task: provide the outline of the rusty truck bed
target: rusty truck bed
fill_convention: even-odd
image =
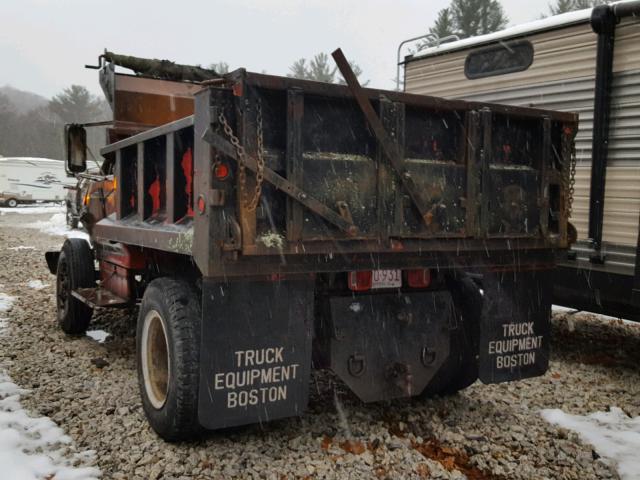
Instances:
[[[551,263],[550,250],[567,247],[568,172],[578,117],[572,114],[473,102],[455,101],[390,91],[363,89],[246,72],[238,69],[196,92],[193,115],[110,144],[101,151],[116,177],[116,212],[96,224],[94,232],[97,239],[192,256],[204,276],[216,276],[395,267],[419,264],[427,266],[482,263],[498,267],[518,262]],[[383,129],[382,139],[361,101],[369,102]]]

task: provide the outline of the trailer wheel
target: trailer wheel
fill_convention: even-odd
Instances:
[[[16,208],[18,205],[18,201],[14,198],[9,198],[5,203],[8,207],[12,208]]]
[[[195,437],[199,433],[198,412],[200,329],[200,321],[201,313],[199,296],[193,287],[185,281],[168,278],[160,278],[151,282],[144,293],[138,319],[136,340],[137,348],[138,379],[144,411],[152,428],[164,439],[168,441],[184,440]]]
[[[71,238],[66,240],[59,255],[56,273],[57,301],[57,320],[61,328],[66,334],[75,335],[84,334],[90,322],[93,312],[91,308],[73,296],[72,291],[78,288],[89,288],[95,286],[94,258],[88,242],[83,239]]]
[[[480,289],[472,279],[468,277],[448,281],[449,287],[459,311],[460,322],[457,328],[451,332],[449,357],[422,393],[420,397],[430,397],[434,395],[448,395],[453,394],[469,386],[477,380],[478,373],[479,323],[483,300]]]

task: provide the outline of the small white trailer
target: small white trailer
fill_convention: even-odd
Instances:
[[[1,157],[0,162],[0,204],[11,207],[15,207],[20,203],[29,203],[39,201],[64,201],[67,192],[64,187],[75,185],[75,179],[67,176],[64,162],[59,160],[27,157]]]

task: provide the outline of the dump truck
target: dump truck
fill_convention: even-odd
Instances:
[[[75,335],[85,333],[95,309],[139,306],[136,334],[138,377],[143,408],[152,428],[167,441],[191,438],[200,432],[302,415],[308,403],[311,369],[331,369],[364,403],[455,392],[479,380],[490,384],[544,375],[549,363],[551,290],[556,251],[567,248],[573,237],[568,217],[577,118],[576,114],[455,100],[361,87],[340,49],[333,54],[347,85],[330,84],[236,70],[226,75],[181,69],[167,61],[147,61],[105,53],[99,61],[101,84],[114,113],[100,175],[94,175],[84,223],[92,240],[67,239],[60,251],[46,252],[48,267],[57,277],[57,319],[64,333]],[[86,170],[86,134],[82,125],[67,126],[67,169],[81,176]],[[135,75],[116,72],[116,65],[133,67]]]

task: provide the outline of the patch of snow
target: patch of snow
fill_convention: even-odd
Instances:
[[[15,298],[8,295],[0,292],[0,313],[6,312],[11,308]]]
[[[49,284],[45,284],[40,280],[30,280],[27,285],[28,287],[36,290],[40,290],[45,288],[50,285]]]
[[[95,450],[75,453],[70,449],[72,442],[70,437],[48,417],[32,417],[24,410],[20,402],[20,396],[29,392],[17,386],[4,371],[0,369],[0,478],[15,480],[39,480],[46,479],[67,480],[96,480],[102,475],[97,467],[75,467],[74,463],[80,462],[84,463],[92,461],[96,455]],[[0,313],[9,311],[15,298],[0,292]],[[0,317],[0,336],[6,326],[6,319]]]
[[[616,469],[622,480],[640,479],[640,457],[637,453],[640,449],[640,417],[631,418],[619,408],[613,406],[609,412],[598,412],[585,416],[574,415],[568,414],[558,409],[549,409],[540,411],[542,416],[548,422],[578,433],[582,440],[592,445],[597,453],[607,462]]]
[[[68,238],[81,238],[89,241],[89,235],[85,232],[70,229],[66,223],[66,218],[64,213],[57,213],[52,215],[50,219],[46,221],[40,221],[25,225],[25,227],[31,228],[35,228],[47,234],[64,236]]]
[[[500,40],[521,36],[562,26],[589,21],[590,20],[592,8],[580,10],[566,13],[517,25],[492,33],[468,38],[456,41],[443,43],[438,46],[429,47],[421,50],[414,55],[414,59],[436,54],[440,54],[447,51],[458,50],[463,48],[472,47]]]
[[[58,204],[52,203],[46,203],[48,204],[25,205],[20,205],[15,208],[4,207],[0,208],[0,212],[6,213],[25,214],[34,214],[57,213],[62,213],[66,212],[66,207]]]
[[[86,333],[87,336],[100,343],[104,343],[106,339],[110,334],[107,332],[103,330],[87,330]]]
[[[612,324],[623,324],[635,327],[640,328],[640,322],[602,314],[594,312],[590,312],[585,310],[578,310],[573,308],[565,307],[557,305],[552,305],[552,313],[566,313],[577,314],[579,313],[589,315],[594,317],[598,320]]]
[[[555,313],[573,313],[577,312],[577,310],[573,308],[566,307],[557,305],[552,305],[552,312]]]
[[[69,454],[68,449],[71,439],[48,417],[30,417],[20,404],[20,395],[28,392],[15,385],[7,375],[0,371],[0,470],[4,479],[37,480],[53,477],[57,480],[81,480],[97,479],[101,474],[99,469],[94,467],[73,467],[74,459],[87,459],[87,451],[82,456]],[[95,452],[88,452],[91,457],[95,456]]]
[[[34,250],[37,248],[33,246],[24,246],[20,245],[22,246],[10,247],[7,248],[10,250],[18,251],[23,250]]]
[[[358,302],[354,302],[350,304],[349,309],[355,313],[358,313],[363,310],[362,304]]]
[[[266,233],[260,236],[258,239],[261,242],[268,248],[275,248],[282,249],[284,245],[284,236],[273,232],[269,232],[271,233]]]

